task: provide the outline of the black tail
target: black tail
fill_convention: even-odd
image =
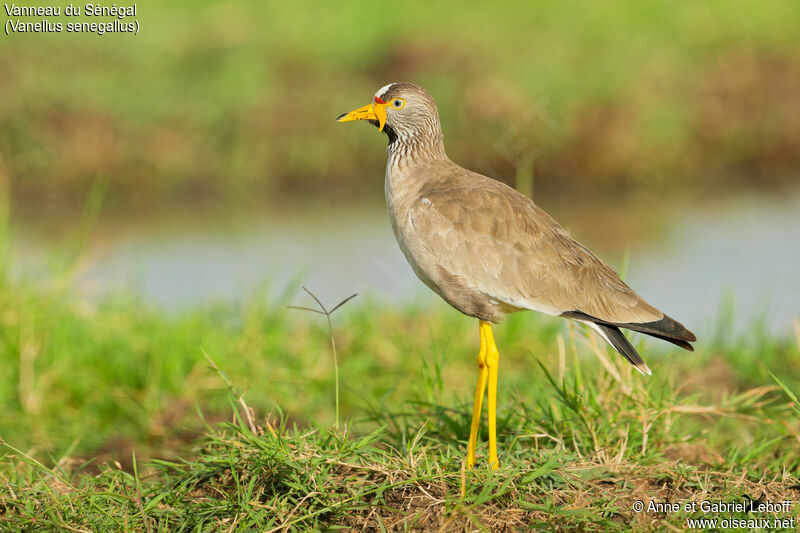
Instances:
[[[656,338],[667,341],[689,351],[693,351],[693,346],[688,343],[696,341],[696,336],[690,331],[677,321],[666,315],[661,319],[657,321],[637,323],[613,323],[605,321],[579,311],[565,312],[561,316],[583,321],[593,322],[599,326],[603,325],[612,327],[623,328],[643,333]]]
[[[599,322],[595,322],[595,324],[615,349],[642,373],[646,375],[651,375],[651,371],[633,346],[617,326],[609,325]]]
[[[643,333],[672,343],[689,351],[693,351],[693,346],[688,343],[696,341],[696,336],[677,321],[666,315],[665,314],[661,320],[644,323],[624,323],[618,324],[618,326]]]

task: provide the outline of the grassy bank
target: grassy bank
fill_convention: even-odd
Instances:
[[[800,19],[796,2],[778,1],[757,6],[740,0],[681,5],[666,1],[586,3],[506,2],[503,10],[482,2],[436,3],[410,2],[401,9],[366,1],[340,2],[333,11],[312,2],[174,2],[168,4],[139,1],[140,36],[43,34],[4,36],[0,52],[0,184],[18,200],[79,204],[95,181],[109,182],[112,206],[143,206],[202,198],[235,202],[278,195],[350,196],[368,190],[380,194],[384,141],[364,125],[351,128],[333,123],[334,116],[366,102],[378,86],[404,78],[427,86],[438,97],[451,156],[468,167],[528,188],[531,175],[538,193],[622,189],[670,190],[679,186],[701,192],[737,182],[769,188],[797,178],[799,130]]]
[[[766,338],[756,326],[745,338],[730,338],[725,327],[698,343],[696,353],[679,352],[661,344],[641,345],[655,376],[645,379],[584,331],[532,313],[513,316],[495,330],[502,351],[499,428],[502,468],[495,474],[485,470],[485,442],[479,450],[481,468],[469,473],[462,466],[475,375],[476,326],[444,305],[428,309],[384,310],[379,302],[356,297],[333,316],[341,385],[341,427],[335,428],[334,374],[325,319],[283,305],[311,303],[296,293],[270,308],[261,294],[242,306],[210,308],[168,318],[124,297],[94,305],[69,295],[59,275],[32,284],[0,286],[0,360],[5,376],[0,382],[0,521],[21,530],[233,530],[285,528],[428,529],[466,527],[496,530],[534,525],[590,530],[683,527],[688,517],[773,517],[764,513],[634,512],[634,501],[689,502],[742,500],[797,501],[800,428],[795,405],[769,373],[774,373],[791,392],[800,390],[800,344],[788,323],[784,338]],[[795,508],[779,518],[798,516]],[[211,369],[206,353],[220,370]]]

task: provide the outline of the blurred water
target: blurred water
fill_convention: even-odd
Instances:
[[[349,212],[321,217],[265,215],[230,227],[213,223],[172,225],[165,229],[158,224],[93,245],[86,268],[76,277],[75,289],[92,300],[124,288],[156,307],[175,312],[211,302],[241,300],[266,284],[271,299],[302,284],[312,289],[324,302],[333,304],[353,293],[370,294],[378,305],[388,306],[413,301],[445,307],[415,276],[397,247],[385,212]],[[714,208],[694,208],[678,215],[665,240],[640,242],[631,248],[626,278],[630,285],[652,303],[700,334],[712,333],[733,302],[735,332],[746,332],[752,318],[765,318],[770,333],[790,334],[792,318],[800,315],[800,193],[781,199],[742,198]],[[17,249],[16,272],[33,271],[44,256],[47,244],[24,234]],[[305,304],[309,299],[300,293],[287,295],[288,300]],[[609,260],[622,254],[599,250]],[[617,269],[622,261],[608,261]]]
[[[721,209],[692,211],[683,214],[666,242],[639,248],[632,254],[627,281],[650,302],[699,332],[709,332],[720,325],[721,316],[733,312],[732,330],[737,333],[747,333],[753,324],[762,325],[771,333],[791,334],[793,317],[800,317],[800,195],[794,194],[780,200],[757,198],[740,198]]]

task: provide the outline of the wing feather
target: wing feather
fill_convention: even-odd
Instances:
[[[570,236],[568,232],[524,195],[501,183],[456,167],[462,172],[457,175],[445,175],[427,181],[407,208],[410,226],[415,234],[416,261],[432,283],[438,283],[437,276],[457,280],[461,285],[515,308],[537,310],[556,315],[571,311],[579,311],[610,323],[653,322],[665,316],[646,302],[627,286],[609,266]]]

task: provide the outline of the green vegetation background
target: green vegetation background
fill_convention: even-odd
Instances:
[[[392,81],[411,80],[428,87],[439,101],[451,157],[510,183],[533,176],[538,191],[659,190],[681,188],[709,191],[739,183],[770,187],[794,179],[800,153],[800,7],[794,1],[620,2],[567,2],[336,2],[138,2],[141,35],[14,35],[0,40],[0,177],[14,198],[37,204],[49,198],[55,209],[82,203],[94,180],[108,180],[115,207],[137,207],[200,200],[239,202],[297,196],[350,197],[375,190],[378,177],[363,169],[383,167],[382,139],[372,133],[345,132],[332,121],[338,114],[368,102],[376,88]]]

